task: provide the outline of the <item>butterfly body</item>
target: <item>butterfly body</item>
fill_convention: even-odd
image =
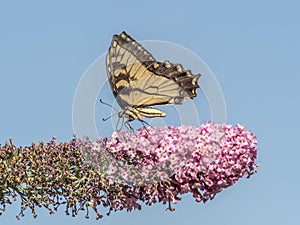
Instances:
[[[115,98],[122,109],[119,113],[119,117],[127,118],[129,121],[138,120],[142,118],[162,117],[166,116],[166,113],[150,106],[159,105],[180,104],[188,98],[196,97],[196,90],[199,86],[197,82],[201,74],[193,75],[190,70],[184,70],[180,64],[173,64],[168,61],[160,62],[156,61],[152,55],[138,43],[123,31],[120,35],[114,35],[106,57],[106,67],[109,83]]]

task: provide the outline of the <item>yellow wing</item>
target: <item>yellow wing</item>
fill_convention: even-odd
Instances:
[[[201,74],[193,75],[190,70],[184,70],[180,64],[173,64],[167,61],[158,63],[150,53],[128,35],[124,31],[119,35],[114,35],[112,42],[106,57],[106,64],[108,77],[110,85],[116,99],[123,111],[121,116],[127,116],[133,120],[143,117],[150,117],[165,116],[165,113],[160,110],[149,107],[155,105],[180,104],[188,98],[192,98],[196,96],[196,90],[199,86],[197,82]]]

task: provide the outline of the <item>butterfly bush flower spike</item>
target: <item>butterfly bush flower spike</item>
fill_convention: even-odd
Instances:
[[[191,126],[153,128],[149,127],[141,129],[133,133],[122,131],[113,133],[112,139],[102,138],[94,142],[86,138],[80,139],[75,138],[69,142],[57,142],[53,139],[47,143],[41,142],[23,147],[16,147],[11,140],[0,147],[0,215],[4,212],[8,206],[20,196],[21,204],[21,210],[18,219],[23,216],[26,209],[30,210],[36,218],[36,207],[45,207],[51,215],[56,212],[61,205],[65,205],[65,211],[67,215],[77,216],[81,210],[86,211],[86,218],[89,218],[89,209],[95,212],[97,220],[103,217],[98,211],[100,206],[108,209],[107,216],[113,211],[141,209],[141,203],[148,205],[160,202],[168,205],[168,210],[174,210],[171,205],[177,203],[180,199],[180,195],[190,192],[197,202],[213,199],[215,195],[223,189],[232,185],[244,176],[250,177],[257,169],[255,161],[257,150],[257,143],[254,135],[240,125],[234,126],[223,124],[219,125],[211,122],[207,122],[199,127]]]
[[[115,132],[112,139],[107,142],[107,147],[114,156],[119,159],[126,159],[132,164],[140,165],[140,170],[137,177],[131,177],[131,181],[139,183],[142,178],[141,173],[151,178],[155,173],[165,175],[159,179],[156,177],[152,179],[153,185],[152,189],[159,189],[165,193],[171,192],[177,198],[178,194],[192,192],[197,201],[206,201],[214,198],[214,196],[224,188],[228,187],[236,183],[238,179],[244,176],[250,177],[257,169],[257,165],[254,161],[257,153],[257,144],[255,135],[247,130],[241,125],[233,126],[225,124],[216,124],[212,122],[207,122],[199,127],[193,126],[189,126],[173,127],[169,126],[156,129],[151,127],[143,128],[136,132],[130,135],[122,130],[122,134]],[[171,196],[165,195],[160,198],[169,201]],[[148,170],[149,165],[152,165],[152,170]],[[157,170],[153,173],[153,167]],[[124,139],[119,139],[121,135]]]

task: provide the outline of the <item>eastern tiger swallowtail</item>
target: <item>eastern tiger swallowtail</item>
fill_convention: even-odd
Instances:
[[[119,35],[114,35],[106,57],[106,67],[109,83],[115,98],[122,109],[119,113],[119,117],[123,117],[128,119],[128,121],[139,120],[143,122],[141,118],[162,117],[166,116],[166,113],[158,109],[149,106],[157,105],[180,104],[188,98],[192,98],[196,97],[196,90],[199,86],[197,82],[201,74],[193,75],[190,70],[185,70],[181,64],[173,64],[168,61],[160,62],[156,61],[154,57],[145,49],[125,32],[123,32]]]

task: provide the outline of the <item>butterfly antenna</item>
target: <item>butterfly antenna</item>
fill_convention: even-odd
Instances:
[[[114,116],[118,114],[118,113],[119,112],[115,113],[106,118],[102,118],[103,121],[106,121]]]
[[[102,121],[106,121],[111,118],[117,114],[118,114],[118,110],[114,107],[111,105],[107,103],[102,101],[102,99],[100,99],[100,103],[101,103],[108,106],[112,108],[116,111],[117,111],[117,112],[113,114],[106,118],[102,118]]]
[[[101,103],[110,107],[114,109],[114,110],[118,112],[118,110],[116,108],[109,104],[103,101],[101,100],[103,99],[100,99],[100,103]]]

